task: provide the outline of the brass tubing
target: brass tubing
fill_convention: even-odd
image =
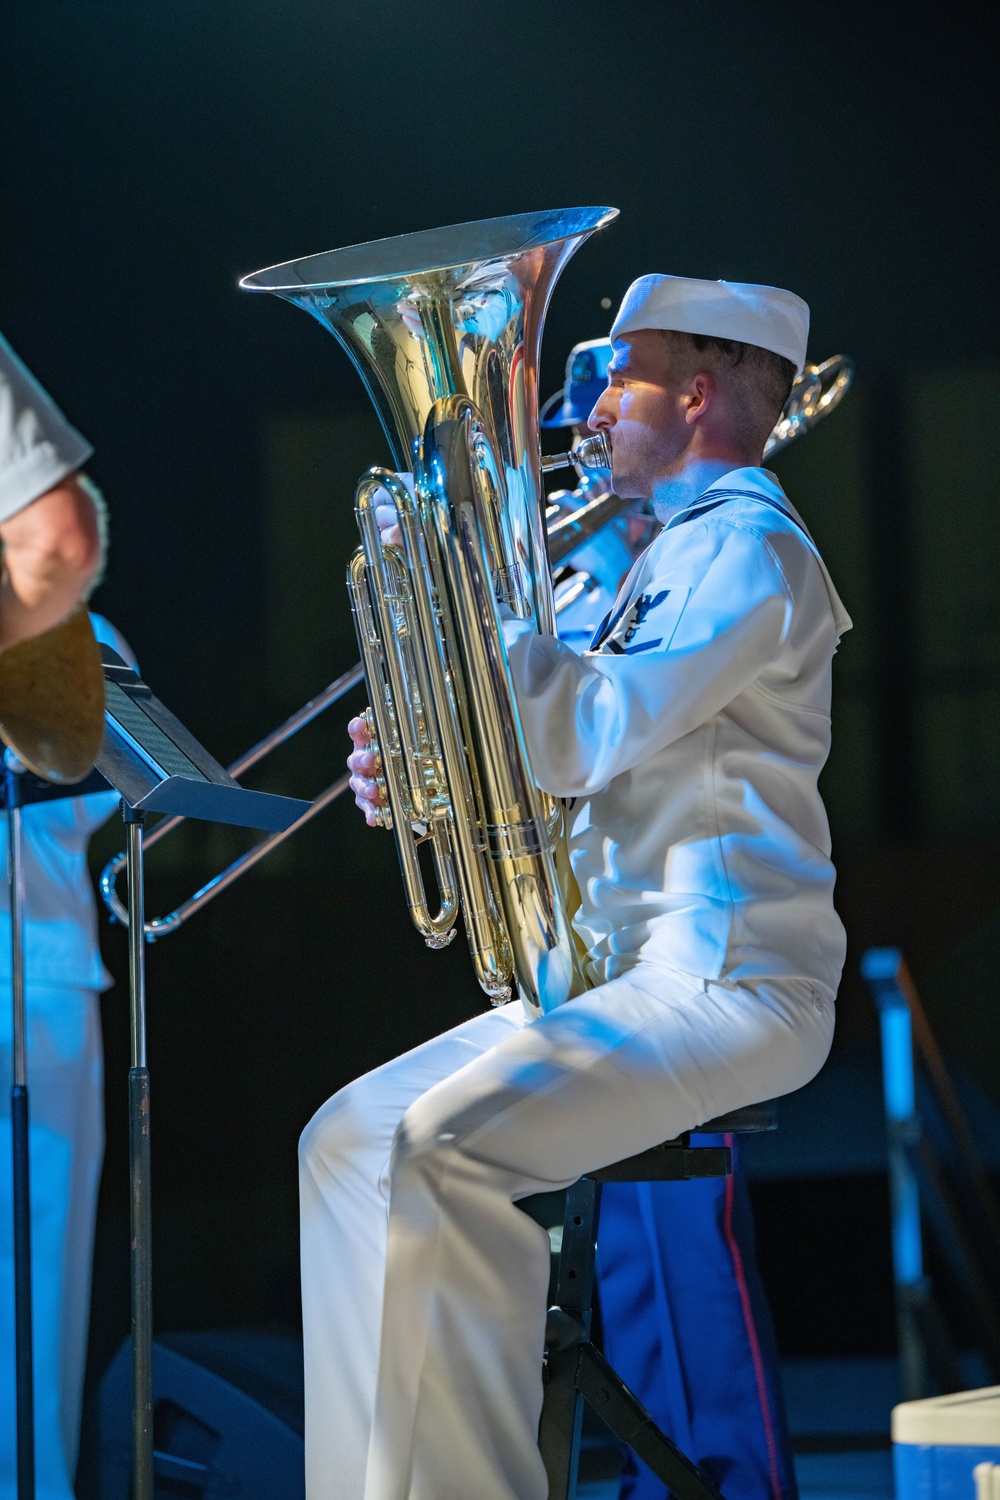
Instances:
[[[452,812],[451,827],[468,942],[477,980],[493,1004],[503,1003],[511,995],[512,958],[499,911],[498,891],[480,826],[483,816],[481,790],[471,749],[472,739],[463,682],[448,654],[445,642],[456,639],[449,610],[446,576],[433,531],[427,531],[408,492],[400,502],[399,517],[411,571],[422,575],[413,590],[424,653],[426,689],[437,716],[438,733],[447,777]]]
[[[818,365],[807,365],[797,377],[781,414],[764,448],[764,458],[772,457],[808,432],[837,406],[850,389],[854,374],[854,363],[848,357],[841,355],[832,357]]]
[[[404,762],[402,724],[395,706],[406,699],[406,685],[401,680],[397,661],[394,681],[387,684],[382,671],[395,661],[392,621],[386,633],[384,619],[380,632],[373,615],[373,606],[382,616],[387,613],[384,599],[372,585],[371,569],[363,551],[353,555],[348,572],[349,590],[371,698],[371,706],[388,802],[408,907],[415,927],[430,946],[439,947],[454,925],[457,914],[457,898],[452,884],[441,888],[438,915],[431,915],[412,828],[413,810],[412,787],[408,782],[408,765],[414,760],[413,746],[407,746],[408,756]],[[448,846],[441,842],[438,847],[447,872]],[[358,491],[375,482],[365,479]]]
[[[550,566],[555,568],[612,520],[622,513],[634,501],[623,499],[613,492],[598,497],[567,515],[559,518],[548,528],[548,549]]]
[[[418,463],[418,488],[440,553],[454,627],[448,638],[457,648],[456,675],[464,684],[476,741],[466,747],[478,781],[487,838],[518,983],[528,1003],[547,1012],[581,987],[571,929],[562,905],[543,797],[531,774],[497,611],[493,580],[506,559],[486,556],[482,517],[483,505],[475,471],[492,445],[473,403],[455,395],[435,404],[429,416]]]
[[[426,826],[441,900],[437,917],[430,916],[415,846],[424,839],[414,838],[412,826],[396,822],[400,859],[405,862],[404,876],[414,922],[429,947],[439,948],[451,941],[458,908],[452,845],[453,825],[433,704],[430,697],[414,596],[423,585],[423,576],[396,548],[382,547],[373,505],[378,489],[388,490],[398,508],[409,503],[409,492],[399,475],[376,467],[363,479],[356,490],[356,509],[367,566],[366,573],[370,597],[377,613],[382,657],[387,667],[389,697],[405,772],[404,783],[409,795],[410,819]]]
[[[366,564],[365,575],[375,617],[376,634],[379,638],[401,755],[404,762],[411,820],[429,821],[431,815],[426,776],[427,728],[422,719],[419,685],[408,676],[404,652],[408,647],[407,635],[412,623],[410,579],[405,561],[396,549],[382,546],[375,514],[375,496],[382,488],[391,494],[398,510],[401,492],[406,493],[404,484],[390,470],[372,469],[360,482],[356,491],[355,508]]]

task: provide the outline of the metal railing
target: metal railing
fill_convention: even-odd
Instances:
[[[892,1245],[902,1383],[905,1400],[929,1395],[933,1378],[946,1390],[962,1390],[969,1383],[960,1366],[957,1344],[925,1268],[923,1236],[927,1228],[950,1274],[952,1290],[994,1380],[1000,1379],[1000,1303],[995,1292],[993,1272],[1000,1266],[1000,1210],[912,977],[899,949],[869,949],[864,955],[861,969],[879,1013],[891,1204]],[[948,1173],[930,1138],[919,1104],[918,1078],[925,1076],[945,1126],[956,1172]]]

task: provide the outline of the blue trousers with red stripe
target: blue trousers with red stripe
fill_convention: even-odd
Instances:
[[[796,1500],[797,1493],[787,1433],[773,1328],[756,1264],[751,1207],[734,1137],[696,1136],[696,1144],[730,1144],[735,1172],[730,1178],[676,1182],[606,1184],[602,1194],[598,1253],[600,1300],[606,1353],[615,1369],[677,1445],[705,1471],[728,1500]],[[630,1455],[623,1478],[621,1500],[663,1500],[666,1487]]]

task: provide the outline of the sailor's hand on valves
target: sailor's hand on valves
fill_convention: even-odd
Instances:
[[[398,523],[396,507],[390,503],[376,505],[375,514],[379,529],[380,539],[383,546],[390,545],[402,548],[402,532]]]
[[[375,515],[383,545],[393,545],[401,548],[403,544],[401,529],[398,523],[396,508],[388,491],[382,489],[379,493],[380,499],[375,509]],[[398,477],[402,480],[412,495],[414,491],[413,474],[408,472],[401,472]]]
[[[348,725],[348,732],[355,747],[347,759],[347,764],[352,773],[349,784],[355,795],[356,805],[363,811],[368,827],[380,826],[378,810],[386,805],[385,793],[380,781],[381,768],[376,751],[373,747],[374,738],[367,713],[351,720]]]

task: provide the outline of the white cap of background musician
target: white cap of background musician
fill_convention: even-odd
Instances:
[[[626,293],[609,335],[612,340],[641,329],[662,329],[734,340],[767,349],[792,361],[798,374],[805,363],[809,325],[809,306],[791,291],[765,285],[696,279],[662,274],[649,274],[633,282]]]

